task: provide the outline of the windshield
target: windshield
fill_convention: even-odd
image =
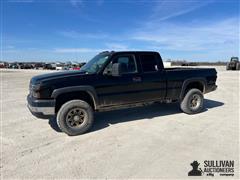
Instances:
[[[86,64],[81,68],[81,71],[88,73],[96,73],[100,70],[107,60],[108,60],[109,56],[108,54],[100,54],[96,56],[92,59]]]

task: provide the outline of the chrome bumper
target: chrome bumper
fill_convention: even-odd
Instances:
[[[55,113],[55,107],[34,107],[29,104],[28,105],[27,104],[28,108],[31,112],[38,113],[42,113],[44,115],[54,115]]]
[[[27,106],[31,113],[35,116],[39,118],[45,119],[55,115],[55,101],[54,99],[44,100],[36,99],[28,95],[27,100],[28,103]]]

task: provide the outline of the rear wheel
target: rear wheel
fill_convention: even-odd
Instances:
[[[203,104],[204,98],[202,92],[198,89],[190,89],[186,94],[182,101],[180,105],[182,111],[188,114],[195,114],[201,112],[203,108]]]
[[[57,116],[57,123],[60,129],[67,134],[71,136],[78,135],[82,134],[88,131],[91,127],[93,123],[94,118],[93,117],[93,112],[92,108],[89,104],[84,101],[80,100],[71,100],[62,105],[62,106],[59,110]]]

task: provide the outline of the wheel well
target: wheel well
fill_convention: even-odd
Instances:
[[[75,91],[77,92],[65,93],[61,94],[56,97],[56,100],[55,113],[59,112],[58,111],[64,103],[68,102],[68,101],[76,99],[85,101],[86,102],[94,109],[95,109],[94,102],[93,98],[91,96],[88,92],[82,91]]]
[[[202,92],[204,92],[204,84],[203,83],[198,81],[193,81],[195,82],[190,82],[186,87],[184,91],[184,92],[183,96],[184,94],[183,98],[187,92],[191,89],[195,89],[193,88],[198,89]]]

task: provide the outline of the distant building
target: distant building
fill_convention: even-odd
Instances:
[[[165,68],[167,67],[171,67],[172,65],[173,64],[169,61],[163,61],[163,64]]]

